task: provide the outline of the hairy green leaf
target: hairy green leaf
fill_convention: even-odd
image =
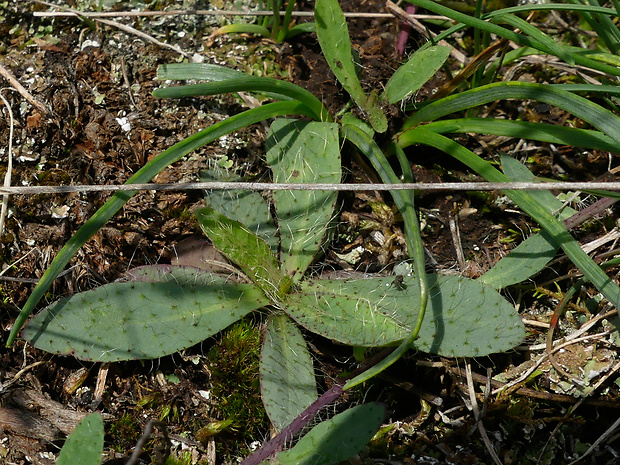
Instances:
[[[270,316],[266,330],[264,342],[261,353],[260,371],[261,383],[261,393],[266,411],[275,429],[280,431],[289,424],[302,412],[316,400],[318,396],[312,359],[301,332],[290,318],[286,314],[279,313]]]
[[[373,347],[377,346],[394,345],[407,337],[418,316],[420,301],[419,287],[415,279],[406,277],[402,281],[389,278],[343,280],[331,280],[321,279],[302,283],[298,292],[287,296],[283,304],[287,313],[305,328],[328,338],[348,345]],[[430,289],[429,307],[426,313],[417,339],[413,345],[420,350],[447,356],[480,356],[508,350],[521,342],[524,336],[523,324],[511,305],[495,290],[479,282],[460,276],[445,276],[429,275]]]
[[[80,421],[74,430],[68,437],[64,445],[61,450],[56,463],[58,465],[100,465],[102,461],[104,438],[104,426],[102,417],[100,413],[96,412],[90,414]]]
[[[205,193],[206,204],[226,217],[244,224],[251,231],[267,242],[275,255],[279,252],[280,240],[275,222],[272,216],[269,202],[258,191],[242,190],[210,190]],[[201,174],[201,181],[242,181],[241,177],[229,173],[225,173],[220,170],[210,170]]]
[[[54,353],[74,356],[79,359],[109,362],[125,360],[158,358],[189,347],[215,334],[252,311],[269,303],[263,292],[252,284],[217,284],[206,286],[181,285],[174,282],[135,282],[131,283],[113,283],[60,300],[47,307],[27,324],[22,335],[33,346]]]
[[[273,172],[273,180],[277,183],[339,183],[341,179],[341,168],[338,126],[333,123],[309,122],[279,118],[272,123],[267,139],[267,161]],[[297,280],[301,278],[308,267],[321,250],[331,221],[338,196],[336,191],[300,190],[280,190],[273,193],[280,233],[281,247],[280,259],[283,272]]]
[[[306,106],[298,102],[277,102],[249,110],[217,123],[185,139],[160,154],[135,173],[125,184],[146,183],[168,166],[192,151],[229,133],[263,120],[278,116],[290,114],[304,114],[308,111]],[[137,191],[120,191],[104,204],[69,240],[54,259],[29,297],[21,311],[12,328],[6,343],[8,347],[12,345],[19,331],[42,297],[78,250],[134,195]]]
[[[385,414],[385,407],[377,403],[372,403],[357,406],[347,410],[328,420],[322,422],[301,438],[292,449],[277,454],[276,460],[278,465],[331,465],[348,459],[361,450],[377,432]]]
[[[288,289],[290,280],[281,270],[277,259],[272,252],[268,244],[240,222],[232,220],[209,207],[205,207],[196,211],[196,216],[203,230],[217,249],[232,261],[259,287],[273,300],[277,301]]]
[[[444,46],[433,46],[420,51],[416,51],[407,62],[397,69],[386,85],[385,94],[389,103],[393,104],[414,94],[439,70],[446,60],[450,53],[450,47]]]

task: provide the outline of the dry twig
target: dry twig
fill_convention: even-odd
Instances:
[[[215,190],[251,190],[256,191],[301,190],[371,191],[412,190],[441,192],[448,191],[484,191],[507,190],[567,190],[582,189],[620,191],[620,182],[552,182],[548,183],[526,182],[473,182],[419,183],[378,184],[368,183],[355,184],[313,183],[277,183],[255,182],[195,182],[193,183],[145,183],[114,185],[74,185],[52,186],[22,186],[0,187],[0,194],[19,195],[53,194],[81,192],[154,191],[173,191],[210,189]]]
[[[33,97],[5,67],[0,64],[0,75],[9,81],[12,87],[23,96],[26,100],[45,114],[49,114],[50,112],[44,105]]]
[[[13,160],[12,148],[14,129],[14,119],[12,110],[9,103],[4,96],[0,92],[0,98],[6,106],[9,117],[9,135],[8,142],[7,165],[7,171],[4,180],[4,187],[6,188],[10,187],[12,174]],[[0,212],[0,235],[4,234],[4,225],[7,213],[9,197],[9,194],[5,193],[2,199],[2,204]]]
[[[475,392],[475,388],[473,382],[471,366],[470,362],[466,362],[466,373],[467,385],[471,404],[474,415],[476,421],[476,425],[479,431],[486,448],[493,459],[496,465],[502,465],[502,463],[498,456],[489,439],[485,428],[482,423],[482,415],[479,409]],[[487,377],[487,389],[485,389],[485,393],[490,390],[490,377]]]

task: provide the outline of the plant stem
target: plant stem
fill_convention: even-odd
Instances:
[[[321,410],[339,398],[344,392],[342,384],[336,383],[324,393],[314,402],[308,407],[286,427],[272,439],[266,443],[253,454],[244,460],[240,465],[257,465],[284,448],[285,444],[293,439],[293,437],[303,429],[316,415]]]

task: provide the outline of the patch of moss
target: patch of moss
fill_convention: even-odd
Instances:
[[[166,459],[164,465],[193,465],[193,460],[192,455],[190,451],[185,451],[178,454],[174,452]],[[207,465],[207,460],[201,460],[195,465]]]
[[[230,457],[247,455],[248,451],[247,447],[251,442],[265,437],[269,428],[269,422],[260,397],[259,364],[261,341],[261,334],[255,323],[250,320],[242,320],[228,329],[209,352],[209,363],[213,385],[211,393],[215,402],[216,414],[219,420],[232,420],[231,425],[217,436],[216,449],[218,456]]]
[[[110,425],[108,442],[111,444],[112,448],[118,452],[123,453],[134,448],[142,434],[142,430],[140,426],[130,414],[126,413],[118,420]]]

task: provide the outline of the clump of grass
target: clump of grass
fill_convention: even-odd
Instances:
[[[265,437],[269,424],[260,396],[259,365],[261,338],[260,331],[252,320],[243,320],[229,328],[209,352],[209,363],[212,376],[212,394],[219,420],[232,420],[231,424],[226,430],[219,434],[216,443],[216,454],[226,456],[247,455],[247,445],[258,438]]]

